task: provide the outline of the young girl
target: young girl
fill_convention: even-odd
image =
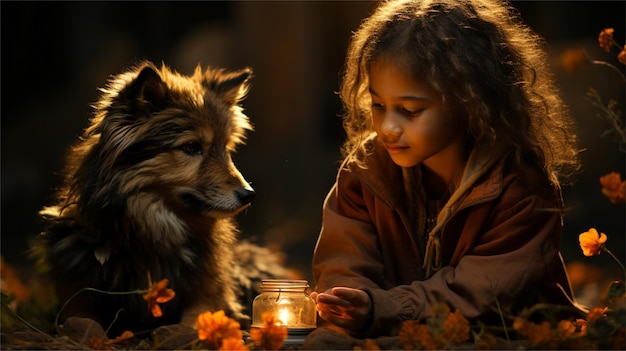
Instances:
[[[514,313],[537,302],[566,303],[572,295],[559,251],[563,208],[559,184],[577,169],[577,152],[570,118],[548,71],[540,39],[525,26],[511,6],[499,0],[404,0],[383,2],[354,35],[348,52],[340,95],[346,108],[344,126],[348,136],[344,146],[346,157],[323,207],[323,225],[312,261],[317,290],[313,294],[322,323],[361,338],[388,335],[404,320],[425,320],[435,304],[444,302],[453,310],[458,310],[468,319],[497,317],[497,304],[507,313]]]

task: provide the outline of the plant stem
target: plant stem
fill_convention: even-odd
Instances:
[[[605,66],[611,69],[618,74],[622,81],[626,81],[626,78],[622,72],[613,65],[605,61],[595,60],[590,60],[592,64],[601,65],[601,66]]]
[[[90,287],[86,287],[79,290],[72,295],[63,305],[59,310],[55,318],[54,325],[58,332],[58,321],[60,317],[61,313],[67,306],[76,296],[82,292],[87,291],[91,291],[96,292],[113,295],[122,295],[141,294],[145,294],[148,290],[138,290],[122,292],[116,292],[106,291]]]
[[[27,327],[33,330],[46,336],[50,336],[23,318],[16,312],[7,304],[4,302],[2,302],[2,306],[12,317],[16,319]]]
[[[510,340],[506,324],[504,318],[502,310],[498,299],[496,295],[495,298],[496,305],[501,321],[504,331],[507,342],[510,344],[511,341]]]
[[[602,249],[610,255],[618,264],[621,268],[625,276],[625,282],[626,280],[626,269],[623,263],[605,246],[603,246]]]

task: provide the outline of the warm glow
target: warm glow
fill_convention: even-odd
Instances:
[[[294,320],[293,316],[291,312],[288,308],[283,308],[278,311],[278,319],[282,324],[283,325],[288,325],[293,324]]]

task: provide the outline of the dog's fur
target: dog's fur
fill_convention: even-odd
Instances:
[[[114,330],[143,330],[170,323],[193,324],[200,312],[224,310],[232,317],[244,320],[237,290],[245,277],[238,276],[236,252],[240,250],[232,217],[250,205],[255,193],[232,162],[231,154],[252,127],[239,104],[247,92],[251,69],[232,72],[198,66],[190,77],[179,74],[164,65],[160,68],[149,62],[143,62],[134,68],[113,78],[95,106],[95,113],[83,136],[70,152],[63,185],[58,194],[58,204],[42,209],[41,214],[50,224],[41,236],[38,251],[56,287],[60,303],[65,303],[77,291],[86,287],[118,292],[146,289],[153,282],[167,278],[176,295],[173,300],[162,305],[163,317],[156,319],[151,316],[141,294],[115,295],[86,291],[75,296],[64,309],[62,319],[71,316],[90,316],[107,328],[115,319]]]

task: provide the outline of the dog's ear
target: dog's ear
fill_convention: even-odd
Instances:
[[[165,105],[167,88],[155,66],[151,64],[146,64],[140,70],[138,74],[134,80],[128,84],[123,93],[130,103],[130,107],[148,113],[154,112],[162,109]]]
[[[225,72],[222,70],[216,71],[209,68],[205,73],[205,80],[204,84],[224,101],[229,104],[234,105],[241,101],[247,93],[249,88],[248,81],[252,76],[252,70],[248,68],[233,72]]]

